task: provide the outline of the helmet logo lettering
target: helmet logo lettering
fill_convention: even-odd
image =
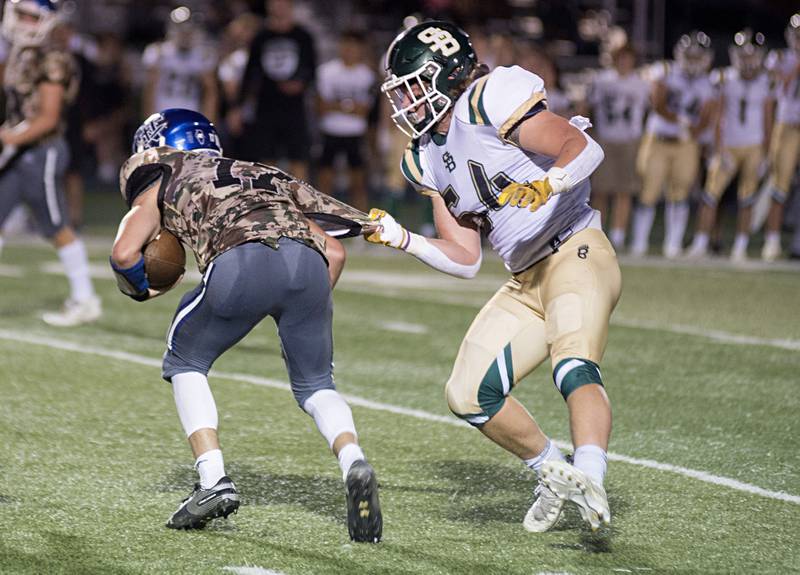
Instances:
[[[459,51],[461,47],[457,40],[453,37],[449,31],[434,27],[430,27],[421,31],[416,37],[425,44],[430,44],[431,51],[436,52],[441,52],[443,56],[447,57],[451,56]]]

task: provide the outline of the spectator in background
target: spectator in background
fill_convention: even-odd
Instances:
[[[84,142],[93,148],[97,163],[97,175],[100,180],[107,183],[117,182],[119,169],[126,156],[123,150],[124,139],[123,132],[128,119],[130,75],[124,56],[124,46],[119,36],[111,33],[103,33],[98,38],[98,56],[94,64],[91,90],[78,96],[85,110],[82,129]]]
[[[222,104],[221,108],[225,117],[230,109],[236,106],[241,88],[241,85],[248,59],[250,44],[262,25],[261,18],[251,13],[243,13],[234,19],[225,29],[224,46],[225,55],[221,58],[217,73],[218,80],[222,89]],[[243,148],[241,133],[237,136],[233,136],[229,127],[225,121],[222,136],[228,141],[225,148],[231,150],[231,156],[238,157]]]
[[[534,73],[542,78],[546,90],[548,110],[556,114],[567,117],[571,116],[571,102],[560,85],[559,71],[552,57],[543,48],[527,43],[522,43],[518,48],[518,63],[522,68]]]
[[[314,40],[306,30],[294,21],[293,0],[267,0],[267,27],[253,38],[237,104],[229,114],[229,126],[234,136],[243,133],[250,149],[243,151],[246,159],[274,164],[284,156],[289,160],[289,171],[299,179],[306,180],[308,176],[308,151],[310,146],[305,96],[314,79],[316,60]],[[255,113],[244,113],[251,108]]]
[[[334,167],[336,159],[341,156],[345,157],[349,168],[350,204],[364,212],[369,208],[362,150],[367,129],[367,118],[374,100],[375,74],[364,61],[364,36],[360,32],[350,31],[342,34],[339,43],[339,57],[324,64],[317,70],[319,125],[323,138],[323,148],[319,163],[319,190],[333,196],[335,172]]]
[[[142,107],[144,114],[148,115],[169,108],[182,108],[197,111],[214,121],[218,106],[218,90],[215,75],[217,60],[215,52],[204,40],[201,26],[188,7],[181,6],[171,11],[165,40],[151,44],[144,50],[143,61],[147,75],[144,87]]]
[[[587,96],[587,104],[594,122],[598,141],[602,145],[606,158],[592,176],[592,203],[601,213],[606,221],[606,227],[610,229],[609,238],[617,251],[624,246],[633,197],[640,188],[640,182],[636,174],[636,158],[643,125],[643,117],[649,101],[650,86],[635,70],[637,54],[634,48],[628,43],[611,52],[613,68],[601,71],[592,80]],[[613,223],[607,224],[611,197],[614,198]]]

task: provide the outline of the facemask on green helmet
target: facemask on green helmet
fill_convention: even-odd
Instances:
[[[450,109],[476,65],[477,59],[467,34],[451,23],[440,21],[430,21],[412,27],[397,36],[387,51],[386,64],[387,77],[380,90],[389,98],[393,112],[391,117],[400,130],[412,138],[417,138],[431,129]]]

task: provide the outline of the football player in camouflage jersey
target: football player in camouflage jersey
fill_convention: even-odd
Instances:
[[[499,66],[487,75],[477,60],[467,35],[449,22],[431,21],[411,27],[396,38],[387,52],[387,78],[381,89],[391,98],[394,122],[413,139],[402,160],[401,171],[419,191],[431,197],[438,237],[430,240],[407,231],[385,212],[372,210],[381,228],[366,239],[406,251],[437,270],[464,278],[474,277],[481,263],[481,237],[484,233],[513,276],[478,313],[464,339],[445,391],[450,410],[480,430],[487,437],[525,462],[539,476],[538,496],[523,521],[524,528],[536,532],[549,530],[557,521],[565,501],[575,502],[585,520],[595,529],[611,520],[604,483],[612,415],[599,368],[606,342],[609,318],[620,294],[621,279],[614,249],[600,228],[600,215],[588,205],[589,177],[604,157],[600,146],[582,131],[590,124],[585,118],[566,119],[549,112],[543,79],[516,66]],[[513,386],[550,357],[554,381],[568,406],[574,448],[574,465],[570,465],[522,405],[510,395]]]
[[[0,129],[0,227],[14,208],[21,203],[28,204],[42,234],[53,242],[65,270],[70,286],[70,295],[61,311],[45,313],[42,318],[52,325],[71,326],[96,320],[101,314],[101,305],[91,282],[86,248],[70,226],[64,193],[64,177],[69,153],[64,137],[66,108],[75,97],[77,88],[76,65],[71,55],[57,48],[51,41],[51,33],[58,23],[57,3],[47,0],[19,0],[6,2],[2,25],[2,32],[13,45],[3,74],[6,99],[6,121]]]
[[[133,154],[121,169],[120,189],[130,210],[122,221],[112,251],[111,264],[122,292],[140,302],[163,293],[150,288],[142,254],[143,247],[164,229],[192,248],[203,277],[200,285],[183,297],[169,329],[162,376],[172,384],[178,414],[192,449],[201,481],[168,521],[167,527],[179,529],[201,528],[214,517],[227,516],[239,507],[239,494],[225,471],[217,434],[218,413],[206,377],[214,361],[268,315],[276,321],[293,393],[300,407],[312,417],[338,459],[345,480],[350,537],[356,541],[379,542],[383,528],[375,475],[359,446],[350,407],[335,390],[332,372],[332,290],[344,265],[345,253],[342,245],[309,218],[319,219],[332,234],[356,235],[370,221],[366,215],[322,193],[276,168],[222,157],[218,136],[212,124],[201,113],[180,109],[170,109],[153,115],[136,131]]]

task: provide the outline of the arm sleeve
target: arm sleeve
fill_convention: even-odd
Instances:
[[[496,68],[490,75],[480,79],[473,85],[469,98],[470,116],[474,113],[481,121],[476,122],[490,124],[496,129],[500,139],[508,142],[508,136],[522,121],[546,108],[546,93],[543,81],[540,77],[517,66]]]

